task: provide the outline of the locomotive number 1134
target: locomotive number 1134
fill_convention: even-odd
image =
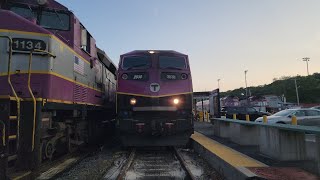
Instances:
[[[13,50],[24,51],[31,51],[36,49],[41,50],[46,50],[46,43],[44,41],[40,40],[31,39],[19,38],[13,38],[12,41],[13,42],[12,47]]]

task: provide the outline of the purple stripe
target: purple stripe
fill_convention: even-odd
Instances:
[[[86,87],[77,85],[74,83],[53,75],[47,74],[33,74],[31,77],[31,84],[32,90],[37,98],[52,99],[67,101],[88,103],[101,105],[103,102],[102,97],[104,93]],[[29,98],[31,97],[28,90],[27,85],[27,78],[28,78],[27,74],[22,74],[20,75],[12,75],[11,77],[13,85],[16,91],[20,93],[19,97],[24,98]],[[9,85],[7,81],[7,76],[0,76],[0,95],[9,95],[13,96]]]

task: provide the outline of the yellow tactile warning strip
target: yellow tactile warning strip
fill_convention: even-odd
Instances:
[[[205,148],[214,154],[218,156],[226,162],[235,167],[269,167],[263,163],[256,160],[247,156],[237,151],[209,138],[197,132],[195,132],[192,136],[191,138],[195,141],[202,145]]]

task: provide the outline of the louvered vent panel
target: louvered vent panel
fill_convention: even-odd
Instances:
[[[88,90],[88,89],[83,87],[82,92],[82,102],[87,102]]]
[[[79,85],[75,85],[74,90],[74,101],[79,102],[81,102],[82,98],[81,95],[82,97],[81,93],[82,95],[81,86]]]

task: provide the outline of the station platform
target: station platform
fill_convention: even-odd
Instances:
[[[286,179],[295,180],[301,179],[308,180],[316,180],[320,179],[319,177],[297,167],[295,163],[298,162],[279,162],[259,154],[254,146],[241,146],[216,137],[213,134],[213,127],[210,123],[202,122],[195,122],[195,133],[191,136],[193,148],[227,179],[266,179],[275,180],[279,179],[286,180]]]

